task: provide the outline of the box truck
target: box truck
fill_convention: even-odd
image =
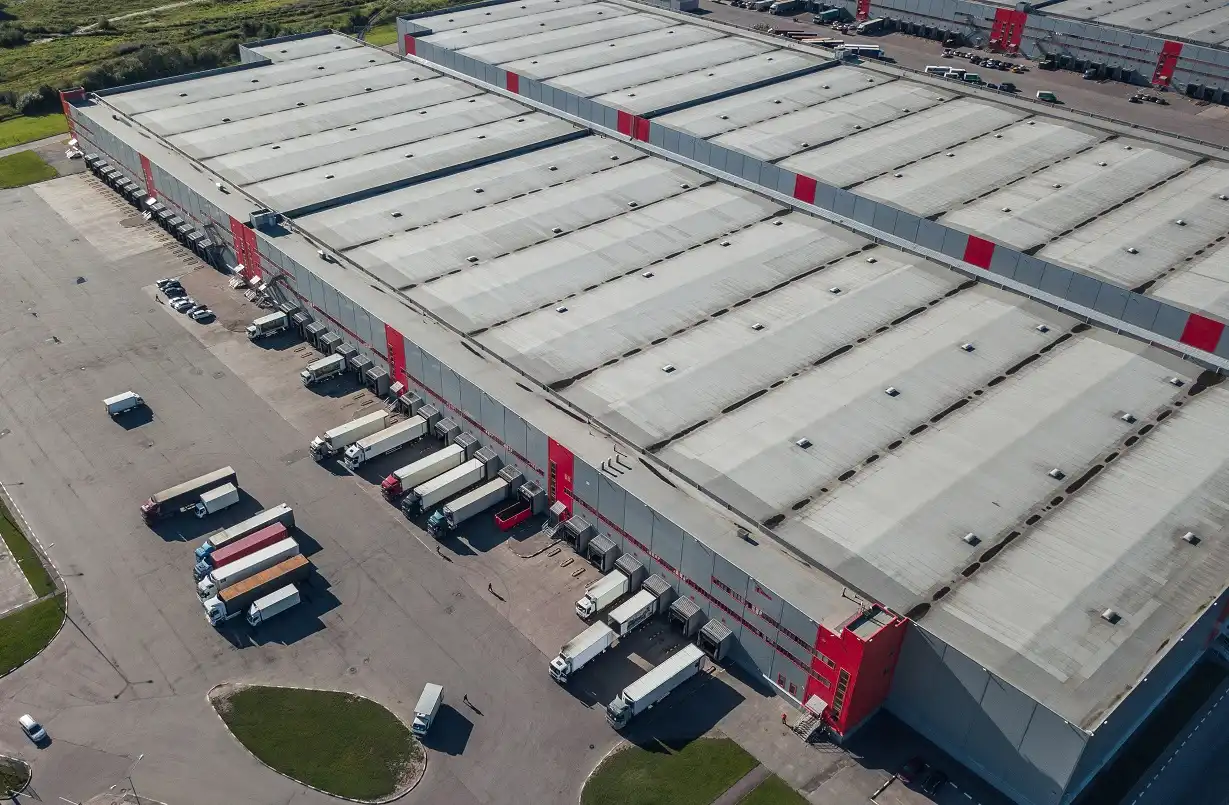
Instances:
[[[585,593],[576,603],[575,610],[578,616],[584,620],[588,620],[601,610],[608,606],[628,591],[630,581],[627,576],[616,570],[593,582],[586,588]]]
[[[319,462],[339,453],[359,440],[380,432],[392,424],[393,414],[382,410],[373,412],[331,429],[313,439],[309,446],[313,459]]]
[[[251,342],[263,337],[280,333],[288,329],[290,321],[289,316],[282,311],[257,318],[246,329],[247,336]]]
[[[607,706],[606,715],[608,722],[617,729],[622,729],[637,715],[651,708],[682,684],[700,671],[704,660],[704,653],[696,645],[689,644],[627,687]]]
[[[306,578],[310,572],[311,566],[306,557],[299,554],[223,590],[216,596],[202,602],[208,622],[215,626],[243,614],[249,605],[260,598],[288,584],[294,583]]]
[[[140,406],[144,404],[143,398],[139,395],[132,391],[128,391],[121,394],[105,399],[104,402],[108,415],[114,418],[119,414]]]
[[[428,511],[440,503],[482,481],[485,474],[485,464],[477,459],[472,459],[412,489],[402,502],[402,510],[410,517],[417,511]]]
[[[207,561],[198,562],[194,567],[193,575],[195,580],[199,581],[215,569],[223,567],[290,537],[286,527],[280,523],[276,523],[231,543],[214,552]]]
[[[426,736],[432,724],[442,702],[443,687],[434,683],[427,683],[415,707],[411,728],[412,732],[420,738]]]
[[[509,480],[501,476],[491,480],[475,489],[449,501],[429,518],[427,525],[428,532],[439,539],[472,517],[488,509],[507,498],[509,490],[513,488]]]
[[[214,533],[195,549],[194,557],[197,563],[203,562],[210,563],[213,552],[229,544],[275,523],[281,523],[289,530],[295,526],[293,510],[284,503],[258,513],[247,519],[226,529]],[[204,576],[213,565],[209,565],[200,575]]]
[[[301,553],[300,547],[294,539],[286,538],[225,566],[216,568],[200,580],[197,585],[198,596],[202,601],[214,597],[221,591]]]
[[[202,519],[207,516],[218,512],[239,502],[239,489],[233,484],[227,484],[203,493],[195,506],[195,514],[198,519]]]
[[[310,386],[341,374],[345,367],[345,358],[340,355],[331,355],[309,364],[300,374],[303,385]]]
[[[392,501],[401,496],[404,492],[435,478],[447,471],[460,466],[466,452],[463,447],[454,444],[437,451],[391,473],[381,484],[381,491],[386,500]]]
[[[644,623],[656,613],[658,598],[651,592],[647,590],[642,590],[610,613],[607,618],[608,623],[619,638],[623,637]]]
[[[295,606],[301,601],[299,590],[294,584],[289,584],[257,600],[249,607],[247,618],[248,624],[254,627]]]
[[[561,684],[566,684],[570,675],[578,671],[612,645],[616,638],[615,633],[607,626],[600,622],[593,625],[564,645],[557,656],[549,663],[549,672],[554,679]]]
[[[143,520],[148,524],[163,518],[173,516],[189,509],[194,509],[202,494],[227,484],[237,484],[237,475],[234,469],[227,466],[164,490],[152,496],[140,506]]]
[[[426,420],[420,416],[414,416],[358,441],[345,449],[343,463],[352,471],[356,470],[369,460],[398,450],[425,435],[429,429]]]

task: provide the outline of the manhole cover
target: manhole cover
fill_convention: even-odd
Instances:
[[[5,429],[0,430],[0,438],[1,438],[8,435],[11,431],[9,429],[5,428]]]
[[[222,371],[217,371],[212,374],[215,379],[222,379],[226,374]]]

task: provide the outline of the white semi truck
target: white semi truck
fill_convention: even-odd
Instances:
[[[207,562],[214,551],[275,523],[281,523],[289,529],[295,526],[293,509],[284,503],[259,513],[235,525],[211,535],[195,550],[194,558],[199,562]],[[208,569],[199,575],[207,573]]]
[[[474,458],[412,489],[402,502],[402,510],[410,517],[417,511],[428,511],[442,502],[482,481],[486,470],[484,462]]]
[[[345,449],[343,461],[346,467],[352,471],[356,470],[369,460],[395,451],[423,437],[428,431],[427,421],[422,416],[414,416],[365,438],[359,440]]]
[[[257,318],[246,329],[247,337],[253,342],[260,338],[280,333],[288,329],[290,321],[289,316],[282,311]]]
[[[331,355],[320,359],[308,365],[300,374],[303,385],[308,387],[341,374],[345,368],[345,358],[340,355]]]
[[[617,729],[622,729],[636,716],[652,707],[701,670],[705,654],[695,645],[689,644],[623,690],[606,708],[606,716],[609,723]]]
[[[230,587],[300,553],[300,545],[292,538],[286,538],[274,544],[212,571],[198,582],[197,589],[198,597],[203,601],[215,596],[221,591]]]
[[[360,440],[379,432],[392,424],[393,417],[391,413],[382,410],[369,413],[329,430],[312,440],[309,447],[313,459],[319,462],[339,453]]]
[[[593,625],[564,645],[557,656],[549,663],[549,672],[554,679],[561,684],[566,684],[570,675],[575,673],[613,645],[616,639],[615,633],[605,624],[600,622]]]
[[[587,620],[612,603],[618,598],[627,592],[630,580],[627,576],[616,570],[597,580],[586,588],[584,596],[576,602],[575,611],[580,618]]]
[[[642,590],[612,611],[607,617],[607,621],[618,637],[622,638],[643,624],[656,613],[658,602],[658,597],[648,590]]]
[[[293,584],[289,584],[257,600],[248,608],[247,618],[248,624],[254,627],[291,608],[300,603],[301,597],[298,588]]]
[[[506,468],[495,478],[490,480],[473,490],[447,502],[440,510],[432,514],[427,523],[427,531],[438,539],[443,538],[447,533],[456,529],[464,522],[504,500],[523,483],[523,476],[511,468]]]
[[[202,493],[200,499],[195,506],[195,516],[200,519],[220,511],[238,503],[239,499],[239,489],[231,482],[215,489]]]
[[[465,457],[464,447],[454,444],[443,448],[391,473],[382,483],[381,490],[384,497],[390,501],[396,500],[406,491],[421,485],[460,465]]]

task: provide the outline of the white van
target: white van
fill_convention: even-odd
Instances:
[[[931,65],[924,68],[924,73],[931,75],[946,77],[949,70],[948,66],[939,66]]]

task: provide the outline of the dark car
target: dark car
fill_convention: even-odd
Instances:
[[[920,757],[912,757],[900,770],[897,775],[905,784],[913,784],[923,777],[929,770],[929,765]]]
[[[928,796],[934,797],[949,781],[949,777],[944,772],[938,769],[931,769],[927,774],[923,780],[920,787],[922,792]]]
[[[1002,82],[998,85],[1000,90],[1006,92],[1017,92],[1017,87],[1011,82]]]

